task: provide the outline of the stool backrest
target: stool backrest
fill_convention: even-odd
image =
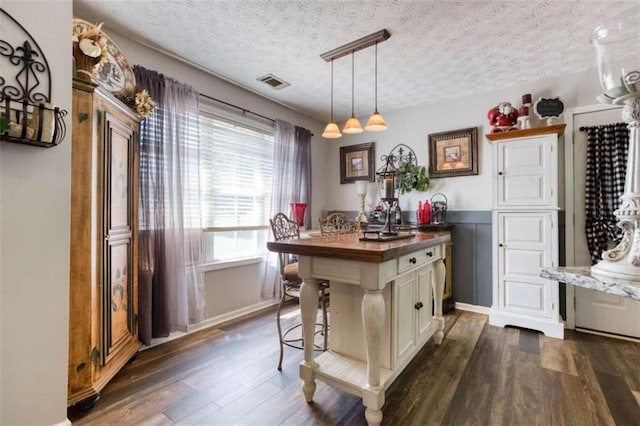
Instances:
[[[300,237],[299,227],[296,222],[291,220],[283,213],[279,211],[270,221],[270,223],[275,241],[281,241],[295,239]],[[286,276],[285,271],[285,267],[289,264],[297,261],[296,257],[288,253],[278,253],[280,272],[283,283],[290,281]]]

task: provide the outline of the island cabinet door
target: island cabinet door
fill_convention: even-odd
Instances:
[[[430,335],[432,324],[432,294],[433,265],[426,265],[416,271],[417,279],[417,284],[416,293],[417,299],[414,308],[416,314],[417,326],[417,343],[420,344]]]
[[[409,272],[397,278],[395,282],[395,313],[394,317],[395,323],[395,356],[396,364],[411,353],[416,344],[416,316],[415,312],[416,296],[416,285],[417,281],[415,272]]]

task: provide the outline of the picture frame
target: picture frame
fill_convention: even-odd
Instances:
[[[340,184],[352,183],[359,180],[365,180],[373,183],[375,179],[375,143],[372,142],[355,145],[340,147]]]
[[[429,134],[428,136],[429,160],[429,178],[451,177],[473,175],[478,175],[478,136],[477,127],[472,127],[458,130]]]

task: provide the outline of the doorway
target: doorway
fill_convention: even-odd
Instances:
[[[585,132],[580,131],[581,127],[621,122],[621,108],[617,106],[603,105],[576,108],[567,112],[566,146],[566,206],[567,210],[566,239],[566,264],[572,266],[583,266],[591,264],[585,231],[585,189],[586,147],[587,137]],[[567,327],[635,338],[640,338],[640,302],[605,293],[573,286],[567,286]]]

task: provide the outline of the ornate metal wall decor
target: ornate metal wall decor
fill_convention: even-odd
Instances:
[[[0,8],[7,24],[13,24],[12,32],[3,27],[3,35],[9,37],[13,34],[17,34],[18,41],[12,44],[11,40],[0,39],[0,54],[2,62],[1,70],[6,74],[0,75],[0,140],[48,147],[56,146],[64,139],[66,132],[66,125],[64,121],[67,112],[51,104],[51,75],[48,63],[44,54],[37,43],[24,27],[4,10]]]

